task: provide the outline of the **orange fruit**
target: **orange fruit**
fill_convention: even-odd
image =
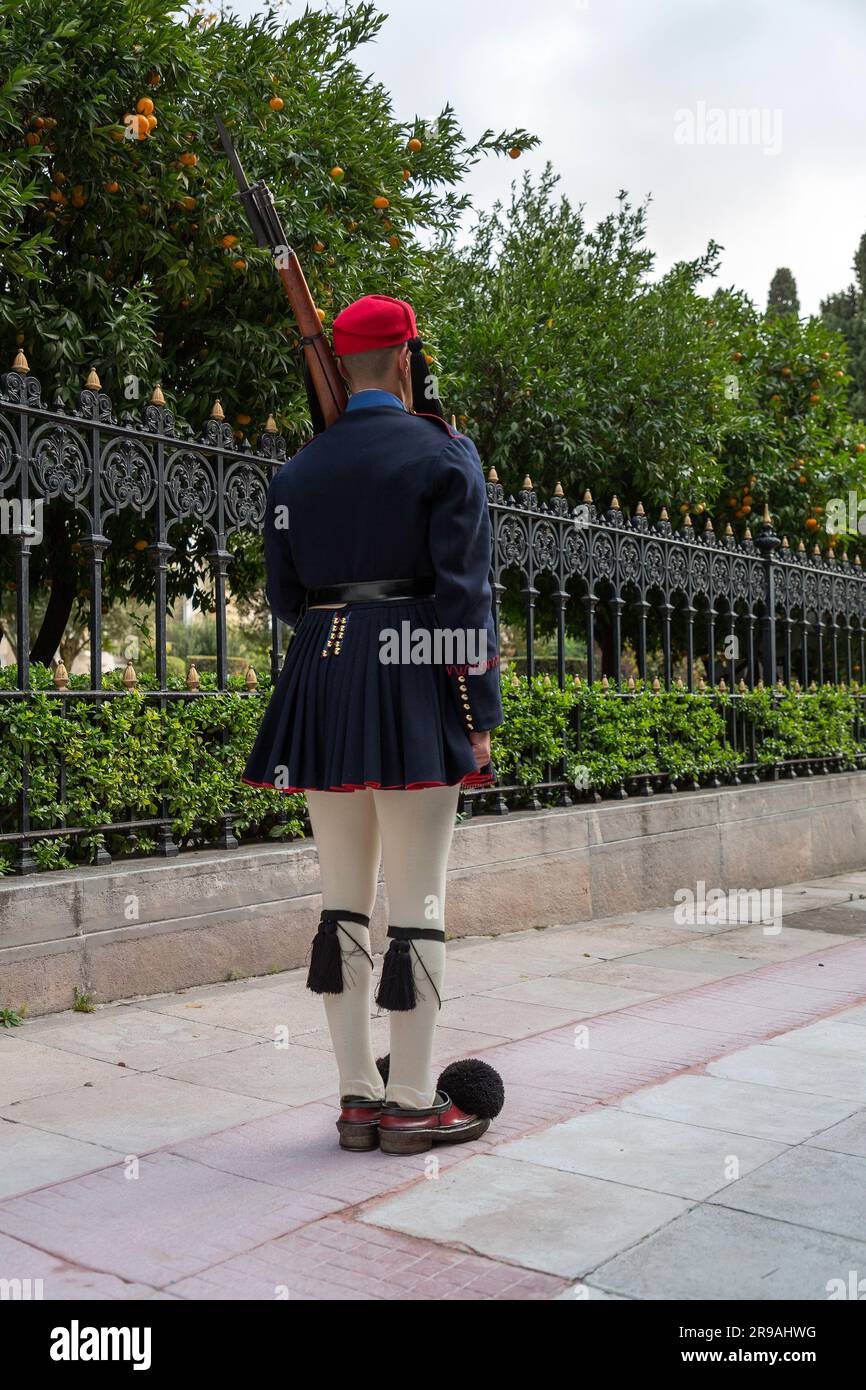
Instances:
[[[392,249],[397,249],[400,244],[400,238],[396,235],[392,235],[389,239],[389,243]]]
[[[823,360],[828,360],[830,355],[829,352],[825,351],[821,353],[821,356]]]
[[[67,176],[62,171],[55,171],[52,176],[53,181],[57,184],[60,185],[67,181]]]
[[[44,127],[46,123],[44,118],[40,116],[33,117],[32,124],[35,129],[40,129]]]
[[[119,130],[113,130],[111,133],[111,138],[117,141],[121,141],[124,137],[123,132]]]
[[[188,211],[192,211],[196,205],[196,200],[194,196],[188,195],[179,200],[179,205]]]
[[[136,111],[141,114],[148,116],[154,113],[154,101],[149,97],[143,97],[136,103]]]
[[[379,195],[373,199],[373,206],[378,210],[383,210],[390,206],[389,199],[383,195]]]
[[[139,539],[134,542],[134,549],[139,552],[148,549],[148,541],[145,539]]]
[[[836,377],[840,379],[844,378],[845,374],[843,370],[838,370],[836,373]]]
[[[106,191],[113,194],[118,192],[120,189],[120,184],[116,181],[111,181],[105,184]]]
[[[861,442],[856,445],[856,450],[861,453],[866,451],[866,444]]]
[[[808,480],[806,474],[800,474],[797,481],[801,484],[805,484]]]
[[[522,153],[522,149],[518,146],[514,146],[509,152],[509,154],[512,159],[516,159],[520,157]]]
[[[736,351],[731,354],[733,361],[737,362],[742,359],[742,353]]]
[[[157,128],[158,122],[157,118],[153,115],[151,115],[146,118],[147,120],[147,125],[148,133],[156,128]]]
[[[60,204],[66,204],[67,200],[66,195],[62,193],[58,188],[51,191],[49,196],[51,201]]]
[[[320,308],[316,308],[316,312],[321,322],[324,322],[326,317],[326,311]]]
[[[415,136],[408,141],[407,148],[413,152],[419,152],[423,147],[423,142]]]
[[[403,181],[408,181],[411,177],[411,171],[404,168],[402,171],[402,175]]]
[[[237,236],[230,234],[226,234],[221,240],[222,247],[229,248],[235,244],[238,240]]]
[[[25,143],[31,147],[39,144],[41,139],[40,135],[35,132],[29,132],[25,137]]]
[[[179,156],[179,161],[182,166],[194,167],[198,162],[198,156],[192,152],[186,151]]]
[[[432,365],[434,360],[433,355],[428,353],[424,353],[425,359],[428,365]]]
[[[162,80],[160,73],[151,73],[147,79],[148,85],[158,85]]]
[[[344,169],[337,165],[331,169],[330,174],[331,178],[336,181],[340,181],[344,176]]]
[[[251,424],[251,416],[247,414],[238,414],[236,418],[238,424],[244,426]]]
[[[233,261],[233,267],[237,270],[241,271],[245,269],[247,264],[246,260],[242,258]]]
[[[316,253],[320,254],[324,252],[326,248],[324,244],[318,239],[314,244],[313,248]]]
[[[269,100],[268,104],[271,109],[278,112],[282,110],[285,104],[283,99],[278,96],[274,96]]]
[[[821,399],[820,394],[812,394],[810,397],[810,402],[814,404],[819,403]]]
[[[818,520],[813,517],[808,517],[805,522],[807,529],[811,530],[815,530],[818,526]]]
[[[791,369],[786,366],[782,368],[782,375],[788,377],[791,373]]]

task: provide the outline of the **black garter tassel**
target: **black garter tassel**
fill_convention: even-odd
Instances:
[[[412,958],[412,948],[409,940],[392,940],[389,949],[384,958],[382,973],[375,999],[379,1006],[390,1011],[401,1012],[410,1011],[416,1007],[417,1001]]]
[[[370,919],[363,915],[346,911],[327,910],[322,912],[318,930],[313,942],[307,981],[307,988],[318,994],[341,994],[343,990],[343,961],[339,933],[340,921],[357,922],[367,927]]]

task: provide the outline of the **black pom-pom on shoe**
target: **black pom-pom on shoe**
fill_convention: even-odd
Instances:
[[[440,1075],[437,1086],[440,1091],[444,1091],[458,1108],[466,1114],[492,1120],[501,1112],[505,1099],[504,1084],[501,1076],[491,1065],[479,1059],[462,1059],[449,1064]]]

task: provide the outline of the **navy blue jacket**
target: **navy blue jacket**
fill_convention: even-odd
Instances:
[[[428,577],[434,580],[436,613],[442,629],[486,633],[486,665],[483,673],[467,673],[464,666],[446,666],[454,698],[467,730],[486,731],[502,723],[498,646],[492,615],[490,582],[491,533],[482,466],[474,444],[439,420],[380,405],[346,411],[335,423],[309,443],[274,475],[269,490],[264,532],[268,600],[275,615],[295,627],[305,605],[307,590],[351,582]]]

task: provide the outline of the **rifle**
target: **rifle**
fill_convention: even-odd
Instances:
[[[258,246],[270,248],[299,329],[303,348],[305,381],[315,432],[319,433],[338,418],[347,405],[347,392],[333,352],[325,337],[318,312],[296,254],[289,245],[270,191],[262,180],[250,187],[226,127],[219,118],[214,117],[221,141],[236,179],[239,191],[234,195],[241,201]]]

